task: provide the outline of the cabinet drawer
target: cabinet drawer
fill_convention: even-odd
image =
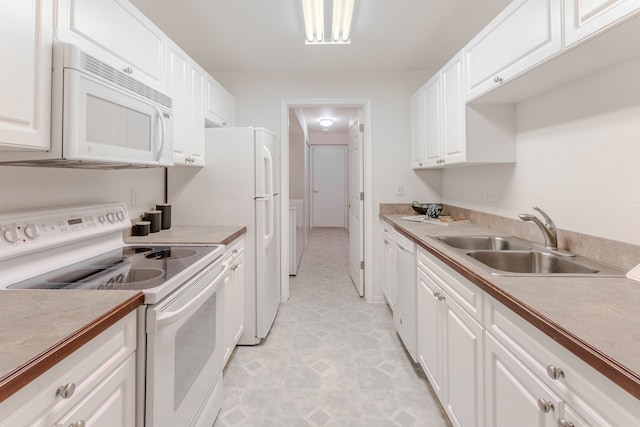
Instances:
[[[227,260],[232,260],[238,257],[243,253],[244,249],[244,237],[239,237],[229,244],[225,249],[225,256]]]
[[[0,405],[0,427],[28,426],[33,427],[50,427],[73,407],[83,400],[87,394],[108,376],[114,368],[136,350],[136,313],[132,312],[16,393]],[[76,388],[67,399],[58,395],[57,389],[73,383]]]
[[[423,249],[419,247],[417,261],[418,267],[431,277],[440,287],[478,323],[482,324],[483,316],[483,291],[456,272],[447,266],[436,260],[427,252]]]
[[[606,427],[640,425],[640,410],[637,399],[626,392],[526,321],[492,298],[485,296],[485,327],[491,335],[508,349],[545,384],[561,397],[565,402],[584,418],[588,425]],[[552,376],[554,368],[562,370],[562,374]]]

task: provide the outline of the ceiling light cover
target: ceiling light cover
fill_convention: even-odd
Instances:
[[[324,127],[329,127],[333,125],[333,120],[328,118],[324,118],[319,121],[320,125]]]
[[[350,36],[354,5],[354,0],[301,0],[303,8],[304,21],[305,27],[305,44],[346,44],[350,43]]]

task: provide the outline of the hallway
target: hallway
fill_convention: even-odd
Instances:
[[[421,368],[411,363],[395,331],[390,311],[385,304],[368,304],[358,296],[348,273],[348,232],[343,229],[313,229],[297,277],[291,277],[289,302],[281,304],[272,332],[260,346],[237,347],[224,372],[224,403],[215,426],[270,427],[361,427],[404,426],[427,427],[448,425],[430,390]]]

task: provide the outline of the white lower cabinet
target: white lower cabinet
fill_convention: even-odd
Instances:
[[[229,359],[240,337],[244,331],[244,237],[240,237],[231,243],[225,253],[226,258],[225,261],[230,265],[230,273],[225,283],[225,335],[225,344],[226,348],[224,358],[225,366]]]
[[[485,342],[486,380],[486,425],[494,427],[554,427],[563,404],[560,398],[547,387],[514,356],[494,339],[488,332]]]
[[[382,285],[383,293],[388,304],[393,312],[394,308],[396,297],[395,274],[395,256],[396,251],[395,246],[395,242],[393,238],[392,227],[383,222],[382,224],[383,232],[384,258],[384,264],[383,281]]]
[[[0,404],[0,427],[95,427],[130,427],[135,425],[136,383],[135,351],[136,347],[136,313],[132,312],[53,367],[44,373]]]
[[[417,282],[418,288],[417,300],[418,336],[418,359],[433,387],[453,425],[458,427],[475,426],[479,427],[483,425],[483,327],[457,302],[458,284],[450,285],[455,278],[445,272],[444,277],[436,275],[437,270],[428,267],[437,262],[420,247],[418,254]],[[481,296],[481,290],[476,291]]]

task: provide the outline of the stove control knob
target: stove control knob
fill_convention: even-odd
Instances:
[[[8,242],[12,244],[17,242],[20,238],[20,232],[18,227],[16,226],[9,226],[4,230],[3,235],[4,239]]]
[[[124,213],[121,211],[117,211],[116,214],[117,220],[120,221],[124,221],[125,217]]]
[[[40,228],[38,225],[34,224],[27,224],[24,228],[24,232],[25,234],[28,238],[33,240],[40,236]]]
[[[115,221],[115,216],[113,212],[109,212],[108,214],[107,212],[107,219],[109,223],[114,223]]]

